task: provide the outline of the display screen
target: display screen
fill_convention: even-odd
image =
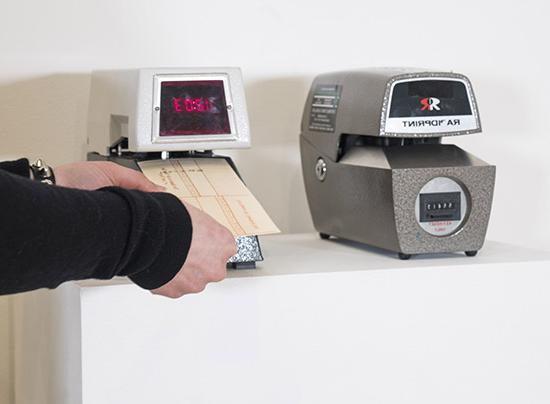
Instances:
[[[159,136],[165,136],[208,135],[231,134],[223,80],[205,80],[203,81],[165,81],[161,82]]]
[[[400,82],[394,86],[389,117],[391,118],[435,116],[471,115],[472,113],[466,87],[463,82],[454,80],[418,80],[416,81]]]

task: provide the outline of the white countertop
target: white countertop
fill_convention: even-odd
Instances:
[[[25,294],[15,303],[15,355],[18,404],[152,403],[163,402],[218,404],[287,404],[380,403],[395,404],[550,403],[550,326],[547,320],[550,306],[550,253],[489,241],[475,258],[459,254],[420,255],[403,262],[393,254],[348,242],[320,240],[315,233],[261,237],[265,259],[256,270],[231,270],[224,282],[210,284],[204,292],[173,300],[154,295],[122,279],[116,281],[68,283],[55,290]]]

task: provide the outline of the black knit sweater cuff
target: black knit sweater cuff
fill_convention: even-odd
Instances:
[[[144,270],[129,276],[130,279],[139,286],[145,289],[155,289],[160,287],[172,280],[182,267],[187,257],[191,245],[192,235],[192,224],[190,216],[187,210],[180,200],[171,194],[163,193],[153,193],[148,195],[152,195],[163,207],[164,221],[164,244],[154,263]]]
[[[0,169],[4,170],[9,172],[26,178],[30,178],[30,167],[29,160],[25,158],[22,158],[17,160],[13,161],[0,162]]]

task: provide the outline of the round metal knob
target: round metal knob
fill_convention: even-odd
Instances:
[[[315,166],[315,170],[316,176],[319,181],[324,181],[326,177],[327,173],[327,165],[325,161],[321,158],[318,158],[318,159]]]

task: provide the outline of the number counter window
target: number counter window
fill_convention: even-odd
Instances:
[[[231,134],[223,80],[209,80],[207,81],[162,81],[161,86],[161,102],[159,136],[210,135]]]

